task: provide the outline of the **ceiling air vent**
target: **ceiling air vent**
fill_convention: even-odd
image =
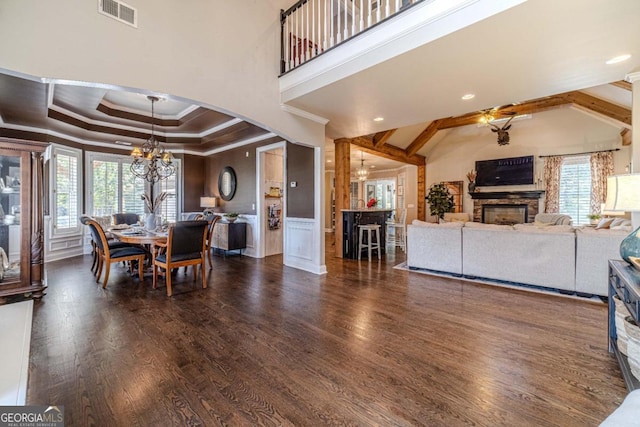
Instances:
[[[132,7],[121,1],[109,0],[98,0],[98,11],[102,14],[108,16],[126,24],[137,28],[137,9]]]

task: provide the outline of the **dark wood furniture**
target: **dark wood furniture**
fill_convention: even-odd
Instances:
[[[246,223],[242,222],[237,222],[229,223],[221,220],[218,221],[213,230],[213,237],[211,243],[211,247],[222,250],[225,255],[228,251],[239,250],[241,256],[242,250],[246,248]]]
[[[44,262],[43,258],[44,246],[43,215],[43,154],[48,144],[37,142],[4,138],[0,138],[0,169],[4,186],[2,201],[9,203],[3,206],[4,216],[1,222],[8,223],[6,215],[11,214],[12,206],[15,213],[14,224],[20,224],[20,246],[19,255],[12,259],[9,267],[0,283],[0,304],[7,302],[8,297],[18,295],[39,299],[44,295],[47,287],[44,275]],[[4,252],[9,252],[7,247]]]
[[[153,289],[157,288],[159,269],[163,269],[167,288],[167,296],[172,296],[172,279],[170,271],[175,268],[194,266],[194,282],[196,281],[197,275],[197,266],[200,265],[202,284],[203,289],[207,287],[207,281],[205,267],[206,262],[207,236],[209,224],[206,220],[193,220],[191,221],[181,221],[171,225],[168,232],[168,237],[166,243],[155,243],[153,252]]]
[[[368,209],[362,210],[342,210],[343,232],[343,258],[358,259],[358,226],[366,224],[377,224],[381,226],[380,231],[380,249],[384,254],[386,242],[385,240],[386,230],[386,222],[391,216],[392,210]]]
[[[624,261],[618,260],[609,260],[609,285],[608,302],[609,306],[608,317],[609,343],[609,351],[614,353],[618,361],[627,388],[631,391],[640,388],[640,381],[632,375],[629,365],[627,357],[619,351],[617,343],[617,338],[615,322],[615,303],[613,298],[616,294],[623,302],[633,318],[637,321],[640,317],[640,272],[635,269]]]

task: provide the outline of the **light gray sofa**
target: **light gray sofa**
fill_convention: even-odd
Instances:
[[[427,223],[407,225],[407,263],[410,268],[417,269],[425,269],[459,275],[462,275],[462,229],[465,223],[459,222],[452,222],[443,224]]]
[[[518,224],[514,226],[482,224],[474,222],[433,224],[415,221],[407,229],[407,264],[410,269],[424,269],[472,278],[496,280],[557,289],[572,293],[607,296],[608,259],[619,259],[619,245],[630,231],[627,227],[620,230],[597,230],[591,227],[575,228],[568,225],[559,225],[538,227],[531,224]]]
[[[597,230],[594,228],[587,227],[582,229],[576,229],[576,291],[582,293],[599,295],[604,296],[608,295],[608,259],[621,259],[619,249],[621,242],[631,232],[627,230]]]
[[[476,223],[468,223],[463,229],[463,272],[465,276],[484,278],[559,289],[575,292],[575,234],[571,226],[536,227],[532,226],[517,228],[510,226],[492,226]]]

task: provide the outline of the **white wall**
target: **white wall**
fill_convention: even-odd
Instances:
[[[433,141],[434,145],[427,154],[426,181],[427,189],[435,182],[461,180],[465,181],[463,204],[464,212],[472,213],[473,201],[468,195],[466,173],[475,168],[475,160],[483,160],[531,155],[535,156],[535,176],[542,178],[544,163],[538,156],[543,155],[565,154],[618,148],[622,150],[614,153],[614,173],[622,173],[630,160],[630,148],[622,146],[619,128],[571,108],[561,108],[534,114],[531,119],[513,121],[510,136],[510,145],[498,146],[496,134],[490,131],[490,127],[466,126],[440,132]],[[535,184],[525,186],[480,187],[480,191],[511,191],[536,189]]]
[[[129,0],[125,2],[138,9],[138,29],[130,27],[98,13],[98,0],[60,0],[55,2],[36,0],[8,0],[0,2],[0,68],[32,76],[113,85],[159,92],[188,99],[241,117],[270,129],[289,140],[318,146],[324,143],[324,126],[282,111],[278,83],[280,48],[279,10],[289,3],[283,0],[235,1],[222,0],[178,1]]]

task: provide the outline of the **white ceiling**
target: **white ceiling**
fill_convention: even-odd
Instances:
[[[618,104],[630,106],[629,95],[622,89],[602,85],[624,79],[626,75],[640,67],[640,0],[529,0],[524,3],[375,66],[292,100],[289,104],[328,119],[327,136],[331,138],[360,136],[394,128],[400,128],[387,143],[404,148],[434,119],[455,116],[496,106],[534,99],[570,91],[592,88],[588,92]],[[630,61],[607,66],[604,61],[624,53],[632,54]],[[473,93],[477,96],[468,102],[460,99],[465,93]],[[385,117],[384,122],[374,122],[373,117]],[[424,155],[429,147],[424,147],[419,153]]]

